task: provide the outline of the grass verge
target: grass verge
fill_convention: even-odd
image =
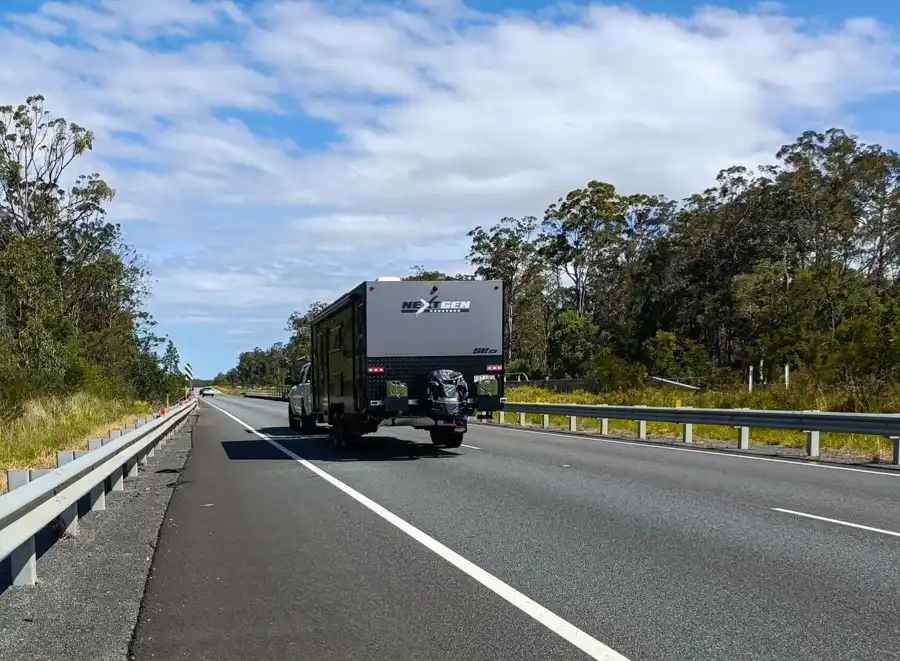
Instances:
[[[681,399],[681,405],[699,408],[750,408],[766,410],[791,410],[791,399],[799,400],[796,410],[843,410],[828,394],[816,393],[818,398],[804,406],[801,394],[795,392],[790,398],[786,394],[762,391],[758,393],[736,392],[717,393],[707,392],[696,394],[664,389],[647,388],[638,390],[595,394],[579,391],[562,393],[529,386],[507,387],[506,396],[510,402],[587,404],[638,405],[673,407]],[[856,434],[822,433],[819,438],[822,450],[840,456],[860,457],[878,463],[889,461],[891,451],[890,441],[884,437]],[[751,432],[751,444],[798,448],[805,448],[806,435],[799,431],[753,428]],[[693,436],[696,441],[737,441],[737,430],[728,426],[694,425]],[[673,423],[650,423],[646,424],[648,435],[672,438],[682,438],[682,425]],[[609,419],[609,433],[624,436],[635,436],[637,431],[636,421]],[[578,418],[578,429],[584,431],[600,430],[600,421],[592,418]],[[550,416],[550,427],[568,427],[568,418],[562,416]],[[526,424],[540,426],[542,415],[526,414]]]
[[[6,491],[6,471],[39,468],[52,468],[56,466],[56,451],[61,450],[87,449],[88,439],[104,437],[109,431],[119,429],[152,412],[151,406],[145,402],[130,400],[107,400],[88,393],[77,393],[66,397],[50,397],[33,400],[27,404],[22,415],[10,421],[0,424],[0,494]]]

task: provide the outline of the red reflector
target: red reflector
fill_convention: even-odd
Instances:
[[[384,373],[384,367],[375,367],[371,366],[366,370],[371,374],[379,374]]]
[[[489,365],[486,367],[487,371],[491,371],[495,372],[502,371],[502,365]]]

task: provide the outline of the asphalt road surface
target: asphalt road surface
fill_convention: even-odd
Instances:
[[[218,396],[201,404],[202,413],[194,432],[194,448],[167,512],[132,647],[135,659],[368,659],[440,661],[516,659],[817,660],[900,659],[900,475],[518,430],[473,426],[459,450],[435,450],[424,432],[400,429],[378,432],[365,450],[336,451],[323,433],[305,438],[287,428],[286,403]]]

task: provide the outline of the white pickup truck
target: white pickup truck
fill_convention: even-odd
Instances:
[[[311,373],[311,363],[309,362],[302,367],[299,378],[293,384],[288,396],[289,406],[288,418],[291,429],[307,434],[316,432],[317,416],[311,412],[315,410],[312,400]]]

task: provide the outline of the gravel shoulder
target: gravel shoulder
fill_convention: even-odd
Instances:
[[[32,660],[53,661],[118,661],[127,659],[160,529],[173,491],[179,486],[179,475],[191,451],[193,428],[197,415],[191,415],[189,423],[141,468],[137,477],[125,480],[125,491],[106,493],[107,510],[81,518],[78,537],[59,540],[38,559],[38,584],[33,587],[8,587],[8,566],[0,562],[0,648],[4,661]]]

